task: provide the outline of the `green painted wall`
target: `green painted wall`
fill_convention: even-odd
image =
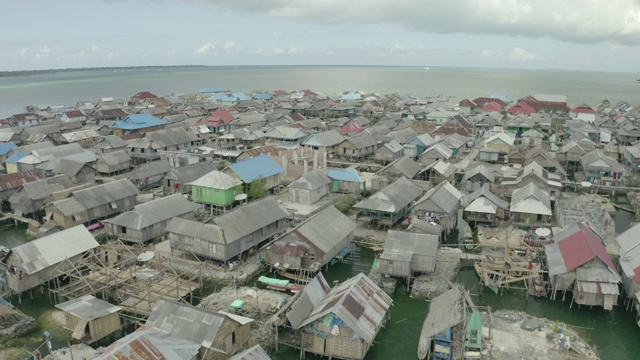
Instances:
[[[192,188],[192,201],[199,203],[209,204],[220,205],[224,206],[232,204],[236,195],[242,193],[242,187],[243,186],[239,185],[231,189],[223,190],[205,187],[194,185]]]

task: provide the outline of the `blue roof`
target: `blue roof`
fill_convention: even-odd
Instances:
[[[264,179],[277,174],[284,172],[284,169],[276,162],[272,158],[265,154],[260,156],[237,162],[237,163],[230,164],[231,169],[246,183],[249,183],[255,180]]]
[[[361,183],[365,181],[361,177],[356,169],[351,168],[349,169],[330,169],[326,175],[330,178],[336,180]]]
[[[6,163],[16,163],[22,158],[28,155],[27,153],[23,152],[17,151],[6,159],[5,162]]]
[[[491,98],[497,99],[501,100],[506,103],[511,103],[513,102],[510,98],[503,94],[492,94],[488,97]]]
[[[15,148],[18,146],[14,143],[12,142],[8,142],[10,143],[0,144],[0,155],[4,155],[8,153],[10,150]]]
[[[114,128],[128,130],[135,130],[147,128],[155,126],[159,126],[168,124],[169,123],[165,120],[154,117],[152,114],[146,113],[139,114],[132,114],[127,116],[123,119],[115,122],[109,128]]]
[[[259,93],[255,95],[255,98],[263,100],[269,100],[273,98],[273,95],[269,93]]]
[[[219,92],[214,95],[208,98],[208,100],[222,100],[228,97],[229,95],[222,92]]]
[[[244,101],[251,100],[252,98],[244,93],[240,92],[235,92],[231,94],[231,97],[235,98],[239,101]]]
[[[200,88],[199,93],[217,93],[222,91],[221,89],[214,87],[205,87],[201,89]]]
[[[360,99],[361,97],[361,95],[357,93],[351,92],[349,92],[341,97],[340,99],[347,100],[353,100]]]

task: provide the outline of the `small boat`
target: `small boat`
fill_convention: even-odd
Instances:
[[[467,324],[464,347],[464,352],[463,356],[464,360],[473,360],[481,358],[482,348],[482,319],[480,313],[477,311],[473,311],[471,315]]]
[[[446,329],[436,334],[435,335],[433,341],[433,360],[452,360],[452,328],[446,328]]]
[[[268,288],[280,291],[290,291],[295,293],[303,289],[304,286],[295,284],[291,284],[289,280],[284,280],[262,276],[261,275],[258,279],[259,282],[263,284]]]
[[[282,276],[283,277],[294,281],[298,283],[302,283],[306,284],[307,283],[311,280],[308,276],[292,273],[285,270],[278,270],[278,275]]]

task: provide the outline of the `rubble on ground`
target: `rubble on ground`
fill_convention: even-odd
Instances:
[[[438,249],[436,266],[434,272],[430,274],[420,274],[413,282],[411,293],[412,297],[431,299],[440,295],[450,289],[449,282],[455,281],[461,266],[461,262],[460,258],[462,251],[457,248],[452,248],[442,247]]]

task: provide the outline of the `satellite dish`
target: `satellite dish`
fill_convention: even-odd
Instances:
[[[581,186],[586,188],[591,187],[592,184],[590,182],[584,181],[580,183]]]
[[[146,262],[154,258],[155,254],[153,251],[147,251],[142,253],[138,256],[137,260],[141,262]]]
[[[246,199],[247,198],[247,194],[243,193],[241,194],[239,194],[235,196],[235,200],[238,201],[242,201]]]

